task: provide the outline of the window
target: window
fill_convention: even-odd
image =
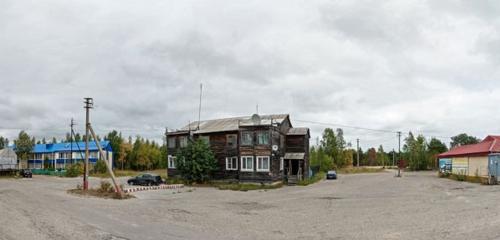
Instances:
[[[237,159],[237,157],[226,157],[226,170],[238,170]]]
[[[188,141],[187,136],[182,136],[180,137],[179,138],[179,144],[181,148],[186,147],[187,147],[187,145]]]
[[[265,172],[269,171],[270,167],[270,157],[268,156],[258,156],[257,159],[257,171],[261,172]]]
[[[171,155],[168,155],[168,168],[171,169],[175,169],[176,167],[175,163],[176,159],[176,157]]]
[[[280,159],[280,171],[283,171],[284,169],[284,159],[282,156]]]
[[[242,156],[241,159],[241,171],[245,171],[249,172],[253,171],[254,167],[253,166],[253,156]]]
[[[253,145],[253,132],[245,131],[246,132],[242,132],[241,137],[241,144],[244,145]]]
[[[175,148],[176,146],[176,138],[174,137],[169,137],[168,140],[168,147],[171,148]]]
[[[268,145],[269,143],[269,132],[265,131],[261,131],[257,132],[257,144],[260,145]]]
[[[208,145],[210,145],[210,140],[209,136],[200,136],[199,139],[200,139],[206,143]]]
[[[226,144],[228,148],[236,148],[237,144],[237,135],[235,134],[230,134],[226,135]]]

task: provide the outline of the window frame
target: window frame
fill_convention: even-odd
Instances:
[[[238,142],[238,134],[226,134],[226,147],[227,147],[231,149],[237,148]],[[231,138],[234,137],[234,141],[233,145],[229,145],[229,139]]]
[[[265,130],[260,130],[262,131],[256,131],[255,136],[255,144],[258,145],[270,145],[271,141],[270,140],[271,136],[270,132]],[[266,134],[267,136],[267,143],[259,143],[259,134]]]
[[[269,172],[271,167],[271,160],[270,156],[257,156],[256,159],[256,171],[259,172]],[[267,168],[262,168],[261,164],[259,160],[259,158],[263,160],[263,159],[267,158],[268,164],[267,163]]]
[[[280,171],[283,171],[284,169],[284,157],[280,157]]]
[[[243,172],[253,172],[255,168],[254,167],[254,156],[241,156],[240,159],[240,171]],[[252,166],[251,169],[249,167],[248,169],[247,162],[248,164],[247,160],[250,159],[251,159]],[[245,164],[242,163],[245,161]],[[245,165],[245,169],[244,167]]]
[[[187,147],[188,143],[188,137],[186,136],[180,136],[178,137],[179,139],[179,146],[180,148],[184,148]]]
[[[207,136],[199,136],[198,139],[199,139],[206,142],[209,147],[210,145],[210,136],[206,135]],[[204,140],[205,138],[206,140],[207,141]]]
[[[226,157],[226,170],[238,170],[238,157],[236,156],[232,156],[234,157]],[[234,162],[232,161],[235,160]],[[230,165],[232,166],[229,166]]]
[[[172,137],[168,137],[167,140],[167,148],[176,148],[176,137],[174,136],[170,136]],[[171,144],[172,143],[174,144]]]
[[[253,131],[242,131],[241,134],[241,138],[240,142],[242,143],[239,143],[243,146],[253,146],[255,142],[255,135]],[[248,144],[246,143],[245,142],[244,134],[250,134],[251,136],[251,143]]]
[[[168,161],[167,165],[168,164],[167,168],[170,169],[176,169],[176,156],[168,155]]]

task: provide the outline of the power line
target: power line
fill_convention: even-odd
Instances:
[[[378,132],[393,133],[397,133],[397,131],[381,129],[376,129],[364,127],[354,126],[341,124],[333,123],[328,123],[312,121],[302,120],[294,120],[298,122],[299,122],[315,124],[322,125],[332,126],[348,128],[363,130],[374,131]]]

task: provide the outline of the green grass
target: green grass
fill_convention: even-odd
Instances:
[[[320,181],[325,178],[326,174],[323,172],[318,172],[314,177],[302,180],[297,183],[297,185],[302,186],[306,186]]]
[[[218,188],[219,190],[223,190],[244,191],[261,190],[265,190],[281,188],[283,185],[282,183],[274,184],[261,184],[241,183],[220,183],[216,184],[212,184],[213,186]]]
[[[386,169],[373,167],[353,167],[351,168],[346,168],[338,169],[337,172],[339,174],[351,174],[368,173],[375,173],[384,171]]]
[[[487,184],[488,180],[488,179],[484,177],[474,176],[469,176],[462,174],[440,174],[439,176],[441,177],[450,179],[458,181],[463,181],[472,183],[476,183]]]

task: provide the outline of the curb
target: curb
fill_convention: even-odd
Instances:
[[[182,184],[175,184],[171,185],[167,185],[151,186],[144,186],[131,188],[125,189],[123,191],[124,193],[128,193],[142,191],[152,190],[169,189],[175,189],[184,188],[184,185]]]

